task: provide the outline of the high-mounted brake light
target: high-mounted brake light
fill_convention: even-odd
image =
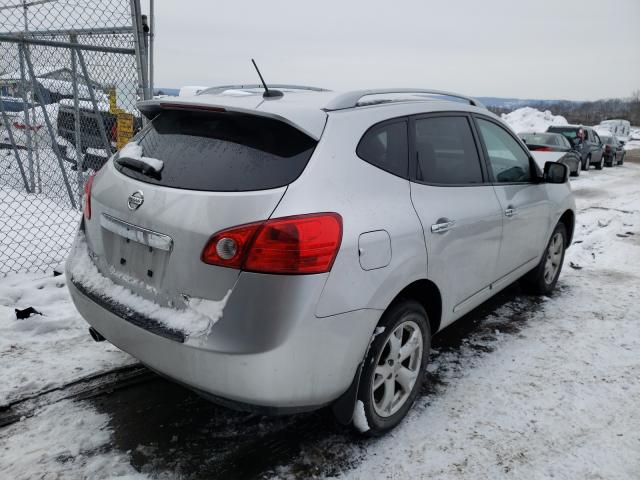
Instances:
[[[540,151],[538,152],[547,151],[552,151],[552,148],[547,146],[543,146],[539,147],[534,146],[529,148],[531,149],[529,150],[536,151]]]
[[[340,246],[342,237],[342,217],[336,213],[319,213],[279,218],[239,226],[216,233],[208,241],[202,253],[202,261],[209,264],[262,273],[293,274],[307,274],[322,273],[330,271]]]
[[[165,103],[160,103],[160,107],[163,109],[176,110],[191,110],[219,112],[226,112],[225,108],[214,106],[201,105],[193,104]]]
[[[91,217],[91,192],[94,179],[96,174],[94,171],[88,178],[85,184],[84,189],[84,193],[82,199],[83,210],[84,218],[88,221]]]

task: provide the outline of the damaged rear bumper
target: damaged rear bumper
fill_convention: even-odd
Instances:
[[[347,390],[364,355],[370,338],[381,313],[377,310],[361,310],[320,318],[313,313],[326,279],[324,275],[293,276],[241,273],[225,306],[222,317],[204,334],[193,337],[171,328],[120,303],[117,299],[99,295],[84,286],[68,272],[69,291],[77,308],[86,321],[111,343],[132,355],[155,371],[204,394],[213,400],[235,408],[264,411],[270,413],[307,410],[321,407],[333,401]]]

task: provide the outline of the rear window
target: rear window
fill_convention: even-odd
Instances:
[[[561,141],[556,135],[542,134],[523,134],[519,136],[526,144],[535,145],[542,145],[555,146],[564,145]]]
[[[547,131],[552,132],[559,133],[569,140],[572,146],[577,138],[579,129],[574,127],[549,127]]]
[[[164,165],[159,175],[154,178],[115,162],[116,168],[127,176],[149,183],[184,189],[210,191],[246,191],[276,188],[289,184],[301,174],[312,154],[317,142],[292,126],[276,120],[255,116],[224,112],[163,111],[133,139],[142,147],[144,156],[162,160]]]

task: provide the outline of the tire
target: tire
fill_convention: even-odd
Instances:
[[[565,253],[567,238],[567,234],[566,229],[563,223],[558,223],[553,232],[542,257],[538,265],[521,279],[522,288],[529,293],[540,295],[548,295],[554,290],[561,271]],[[548,261],[552,267],[552,271],[548,271]],[[553,262],[555,258],[555,265]]]
[[[612,157],[610,161],[608,161],[605,163],[607,167],[613,167],[615,164],[615,157]]]
[[[583,170],[588,171],[590,167],[591,156],[589,155],[583,165]]]
[[[595,169],[598,170],[602,170],[604,165],[604,155],[602,155],[599,163],[595,165]]]
[[[379,436],[392,429],[400,423],[412,406],[424,382],[426,368],[430,349],[431,333],[427,314],[422,305],[413,300],[401,300],[391,305],[383,315],[378,327],[385,327],[383,331],[375,337],[369,348],[360,380],[354,425],[362,433],[369,436]],[[412,354],[398,363],[403,347],[414,346],[405,349]],[[362,418],[357,418],[364,414],[366,421],[365,426]],[[397,378],[403,378],[407,386],[402,388],[403,381]]]
[[[618,163],[618,165],[623,165],[624,161],[624,152],[622,156],[622,157]]]

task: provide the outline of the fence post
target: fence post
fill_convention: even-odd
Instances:
[[[89,96],[93,107],[97,125],[104,145],[107,158],[111,156],[111,145],[107,137],[104,125],[104,120],[95,97],[95,93],[90,83],[90,79],[82,51],[81,49],[75,48],[77,56],[82,72],[82,74],[87,84]]]
[[[38,82],[34,82],[34,88],[40,101],[40,102],[45,122],[50,136],[52,147],[57,158],[63,179],[72,206],[75,210],[77,207],[73,193],[69,183],[68,177],[63,162],[63,157],[57,142],[57,138],[44,103],[44,98],[39,85]],[[28,48],[24,47],[24,58],[32,78],[35,76],[32,62],[30,57]]]
[[[134,43],[136,55],[136,61],[138,73],[138,92],[142,91],[141,97],[145,100],[153,98],[149,91],[148,74],[147,76],[148,64],[147,53],[144,40],[145,36],[143,30],[139,0],[130,0],[131,9],[132,23],[134,30]]]
[[[10,122],[6,113],[2,96],[0,96],[0,108],[5,126],[7,130],[8,135],[20,173],[27,193],[31,193],[31,190],[29,184],[18,150],[17,145],[14,138],[13,133]]]
[[[20,43],[18,46],[21,82],[20,87],[22,96],[25,127],[27,153],[29,172],[29,178],[31,186],[31,190],[35,192],[35,183],[34,168],[33,155],[32,132],[30,119],[29,106],[27,96],[27,84],[24,61],[24,44]]]
[[[75,49],[71,49],[70,52],[71,56],[72,76],[73,99],[74,105],[74,119],[76,162],[78,196],[80,204],[83,194],[84,181],[83,178],[83,158],[82,147],[81,130],[80,132],[81,124],[79,100],[76,53]],[[76,35],[70,35],[70,41],[74,44],[76,40]],[[85,79],[88,89],[89,87],[87,80]]]

